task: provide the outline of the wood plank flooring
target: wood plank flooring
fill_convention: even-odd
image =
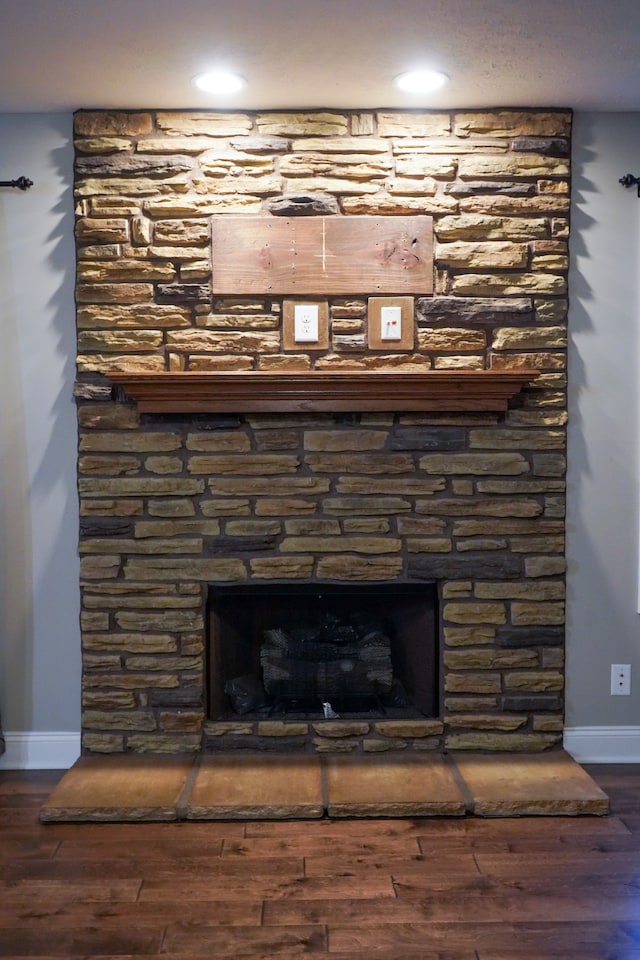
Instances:
[[[0,772],[0,958],[81,958],[158,958],[169,960],[269,960],[273,958],[327,960],[640,960],[640,766],[587,766],[588,772],[612,799],[611,817],[456,818],[112,824],[39,824],[38,810],[62,774],[58,772]]]

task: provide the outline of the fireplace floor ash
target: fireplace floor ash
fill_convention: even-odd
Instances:
[[[307,584],[210,586],[208,598],[208,699],[210,720],[249,719],[320,720],[386,718],[429,718],[438,717],[440,676],[436,636],[436,589],[434,583],[406,584],[327,585]]]

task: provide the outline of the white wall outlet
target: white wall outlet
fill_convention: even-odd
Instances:
[[[611,695],[630,695],[631,691],[631,664],[611,664]]]
[[[402,318],[400,306],[383,306],[381,309],[381,339],[385,340],[398,341],[402,339]]]
[[[294,310],[294,342],[317,342],[319,338],[319,310],[317,304],[296,304]]]

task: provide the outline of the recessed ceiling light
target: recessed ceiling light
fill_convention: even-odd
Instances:
[[[241,76],[220,70],[216,70],[198,75],[193,81],[196,86],[201,90],[208,93],[223,95],[234,93],[242,89],[246,84],[246,80]]]
[[[397,87],[404,91],[412,93],[427,93],[436,91],[445,85],[448,81],[448,76],[441,72],[429,70],[418,70],[403,73],[394,80]]]

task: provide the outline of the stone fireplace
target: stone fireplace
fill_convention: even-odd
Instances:
[[[562,740],[564,669],[564,510],[570,114],[566,111],[399,112],[382,110],[279,113],[79,112],[75,119],[76,154],[78,381],[83,663],[83,750],[92,753],[171,753],[249,749],[351,752],[474,750],[539,752]],[[326,296],[328,343],[313,349],[286,341],[285,295],[216,294],[212,222],[227,217],[276,216],[306,196],[334,205],[333,217],[433,217],[433,289],[414,294],[410,343],[382,348],[370,339],[372,289]],[[260,625],[260,632],[297,629],[282,618],[290,597],[309,609],[317,595],[379,597],[398,615],[391,633],[406,634],[410,606],[423,594],[431,605],[432,627],[415,626],[432,674],[417,684],[433,691],[400,707],[391,702],[336,709],[337,719],[307,709],[231,711],[225,687],[234,678],[258,675],[259,648],[220,653],[211,626],[242,610],[240,619],[267,617],[255,599],[269,593],[281,620]],[[376,402],[364,408],[207,408],[207,403],[148,409],[114,381],[118,375],[260,374],[283,378],[374,374]],[[461,397],[426,410],[410,397],[385,407],[385,375],[411,376],[452,374]],[[465,373],[532,371],[522,390],[501,409],[465,399]],[[395,659],[402,660],[416,641],[395,638]],[[410,689],[413,681],[399,669],[393,678]]]

